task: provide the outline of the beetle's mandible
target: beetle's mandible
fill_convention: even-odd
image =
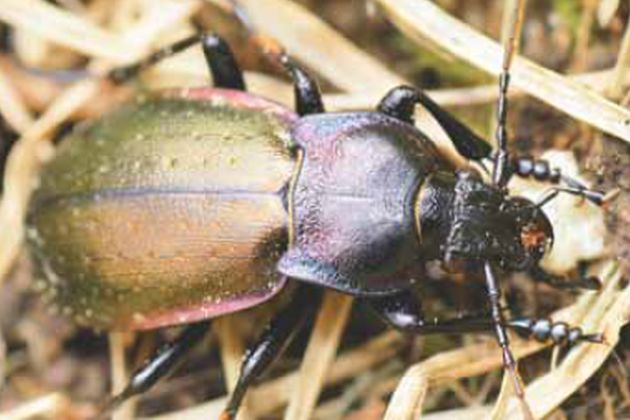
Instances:
[[[505,329],[557,343],[597,340],[597,336],[583,334],[579,328],[540,319],[505,319],[500,307],[496,270],[532,272],[536,279],[553,283],[555,278],[537,265],[553,243],[553,228],[541,208],[559,192],[578,194],[600,205],[607,198],[549,168],[543,161],[509,157],[504,147],[494,156],[487,144],[418,89],[403,86],[391,90],[372,112],[326,113],[316,81],[285,54],[278,56],[295,85],[296,112],[246,91],[242,74],[227,44],[215,34],[185,39],[167,49],[172,53],[201,42],[216,86],[176,90],[140,99],[78,129],[62,143],[55,159],[44,169],[28,213],[28,244],[42,278],[40,288],[45,296],[82,324],[103,329],[147,329],[190,323],[181,335],[135,373],[130,385],[110,402],[111,407],[149,388],[172,367],[177,359],[204,336],[209,319],[263,303],[290,283],[296,284],[294,298],[274,318],[243,361],[239,380],[226,409],[225,418],[234,417],[246,390],[318,306],[320,289],[328,288],[356,296],[396,329],[420,334],[480,331],[494,331],[503,350],[505,366],[515,370]],[[441,260],[449,270],[473,270],[485,275],[489,302],[487,316],[426,322],[411,279],[421,278],[426,261]],[[428,110],[446,131],[458,151],[468,159],[495,163],[492,183],[473,170],[456,170],[425,135],[413,125],[413,111],[418,103]],[[513,174],[559,185],[539,203],[509,195],[506,184]],[[139,64],[116,70],[109,76],[120,83],[166,54],[159,52]],[[506,71],[501,79],[503,109],[509,77]],[[583,287],[597,287],[596,278],[578,281]]]

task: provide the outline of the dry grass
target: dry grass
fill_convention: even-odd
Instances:
[[[435,420],[443,418],[519,418],[520,412],[504,386],[493,403],[478,405],[458,381],[498,370],[502,361],[494,341],[473,342],[457,349],[426,355],[403,374],[385,362],[396,357],[408,342],[396,333],[385,333],[335,357],[351,306],[351,299],[329,293],[319,315],[301,367],[260,384],[250,392],[241,419],[278,415],[287,406],[284,419],[333,418],[361,418],[385,416],[387,420],[419,418],[435,392],[452,392],[470,403],[462,408],[443,407],[422,417]],[[132,0],[76,2],[65,1],[57,8],[42,0],[1,0],[0,20],[14,28],[17,38],[24,40],[15,53],[31,66],[75,67],[80,62],[92,76],[144,56],[147,52],[194,31],[193,20],[213,5],[225,8],[225,0]],[[0,112],[19,138],[8,159],[4,177],[4,191],[0,201],[0,286],[14,265],[22,249],[23,221],[31,189],[35,185],[39,168],[53,153],[51,138],[63,122],[97,116],[119,98],[130,94],[128,88],[114,88],[96,77],[88,77],[69,85],[35,76],[9,62],[0,59]],[[288,0],[241,0],[258,29],[280,41],[290,53],[335,89],[325,95],[328,110],[372,107],[389,87],[406,82],[379,59],[366,52],[304,6]],[[592,268],[606,283],[601,293],[582,293],[574,304],[555,312],[552,318],[583,326],[585,330],[605,332],[606,345],[579,344],[554,368],[541,373],[526,388],[527,399],[537,419],[551,414],[605,363],[618,340],[620,328],[630,319],[630,287],[620,288],[622,274],[611,261]],[[616,103],[627,93],[630,77],[626,72],[630,58],[630,31],[626,30],[615,64],[604,72],[586,73],[584,61],[578,66],[584,74],[562,75],[520,56],[513,61],[513,96],[531,95],[600,132],[630,143],[630,111]],[[427,0],[375,0],[376,13],[389,19],[407,39],[427,48],[443,50],[494,76],[500,69],[502,51],[500,44]],[[0,419],[25,419],[39,415],[55,418],[81,418],[93,413],[93,406],[71,401],[62,391],[26,399],[17,406],[0,413]],[[191,50],[158,66],[143,78],[148,87],[205,83],[206,71],[200,51]],[[215,323],[228,390],[232,389],[246,338],[235,331],[230,317]],[[495,101],[498,90],[494,83],[471,87],[442,89],[430,92],[439,103],[467,107]],[[291,105],[291,89],[283,80],[249,71],[245,77],[252,90]],[[165,420],[176,419],[216,418],[225,404],[225,396],[152,418]],[[457,163],[462,164],[445,135],[423,112],[418,112],[417,124]],[[618,1],[602,0],[597,7],[584,9],[581,25],[586,26],[596,18],[602,24],[610,23],[618,11]],[[124,340],[119,335],[111,340],[114,384],[124,379]],[[526,358],[545,349],[541,344],[514,339],[513,350],[525,366]],[[5,370],[4,340],[0,336],[0,376]],[[119,419],[135,417],[133,405],[116,415]],[[357,400],[374,411],[351,412]],[[588,53],[588,31],[579,42],[583,54]],[[317,404],[322,390],[328,391],[326,400]],[[387,408],[381,402],[391,394]]]

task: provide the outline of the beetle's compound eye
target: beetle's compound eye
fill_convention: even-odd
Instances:
[[[510,197],[506,204],[506,211],[514,218],[518,232],[520,242],[523,248],[529,255],[535,259],[539,259],[552,247],[554,238],[553,228],[545,213],[532,202],[522,197]]]
[[[536,257],[541,258],[550,246],[551,244],[551,239],[548,235],[548,233],[545,228],[535,221],[533,221],[523,226],[520,233],[520,238],[522,246],[531,254]]]

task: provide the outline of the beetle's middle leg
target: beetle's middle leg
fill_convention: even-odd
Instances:
[[[233,419],[236,415],[247,390],[253,381],[263,373],[266,369],[289,344],[306,319],[310,317],[317,309],[321,294],[319,290],[304,284],[298,284],[297,289],[286,307],[273,317],[259,338],[248,350],[242,363],[238,381],[220,420]]]
[[[129,65],[116,68],[109,72],[108,78],[115,83],[124,83],[136,77],[140,72],[157,63],[197,44],[201,44],[208,67],[216,87],[239,90],[246,90],[243,74],[228,44],[219,36],[215,34],[203,34],[190,36],[158,50],[139,62]]]

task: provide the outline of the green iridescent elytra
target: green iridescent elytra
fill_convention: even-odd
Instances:
[[[158,98],[142,100],[123,106],[108,116],[79,128],[62,143],[55,158],[42,170],[40,187],[34,193],[28,217],[27,239],[39,276],[35,286],[64,314],[73,316],[78,322],[100,328],[142,329],[193,321],[249,307],[267,299],[283,287],[284,281],[275,271],[276,262],[286,248],[288,219],[283,199],[286,186],[296,163],[290,151],[289,124],[295,117],[292,112],[272,102],[242,92],[201,88],[175,92]]]

